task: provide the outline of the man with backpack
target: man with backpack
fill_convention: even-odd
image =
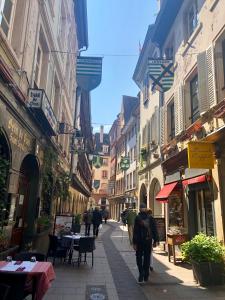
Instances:
[[[141,202],[140,207],[140,211],[135,219],[133,235],[133,246],[136,253],[136,260],[139,272],[139,276],[138,281],[140,283],[144,281],[147,282],[149,275],[150,259],[152,248],[152,240],[154,241],[153,246],[154,248],[159,241],[158,234],[154,218],[147,213],[147,209],[145,204]]]

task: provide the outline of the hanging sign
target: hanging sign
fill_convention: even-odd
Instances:
[[[128,169],[129,169],[130,165],[130,161],[129,157],[121,157],[120,165],[120,169],[124,171]]]
[[[77,85],[82,89],[86,91],[90,91],[94,89],[100,84],[102,75],[102,58],[100,57],[84,57],[81,56],[77,57],[77,64],[76,71]]]
[[[173,60],[169,59],[153,59],[149,58],[148,61],[148,72],[150,79],[153,81],[152,86],[153,91],[155,89],[162,92],[165,92],[170,89],[173,84],[174,78]]]
[[[93,183],[93,187],[97,190],[100,186],[100,180],[94,180]]]
[[[188,145],[188,166],[189,168],[206,169],[213,169],[214,167],[214,144],[205,142],[189,142]]]
[[[93,166],[98,169],[99,168],[103,165],[103,158],[98,155],[94,155],[93,157],[93,161],[91,162],[93,162]]]

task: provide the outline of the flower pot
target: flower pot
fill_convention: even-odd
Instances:
[[[202,286],[217,285],[222,285],[224,282],[224,278],[225,272],[224,265],[223,263],[205,262],[197,263],[199,262],[192,262],[193,272],[195,280]]]

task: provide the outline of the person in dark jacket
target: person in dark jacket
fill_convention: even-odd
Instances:
[[[89,236],[90,234],[90,229],[92,221],[92,213],[89,209],[88,211],[85,211],[83,217],[83,221],[85,224],[85,236]]]
[[[94,209],[92,216],[93,230],[93,235],[97,237],[98,235],[99,229],[99,225],[102,224],[102,216],[101,212],[100,212],[98,207],[95,207],[95,211]]]
[[[150,260],[151,253],[152,249],[152,240],[154,241],[153,246],[155,247],[159,240],[156,226],[154,218],[147,213],[146,205],[143,203],[141,203],[140,208],[140,212],[135,219],[133,237],[133,246],[136,253],[136,260],[139,272],[139,276],[138,281],[140,283],[144,281],[148,281],[149,274]]]

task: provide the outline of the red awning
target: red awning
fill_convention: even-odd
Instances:
[[[156,200],[164,203],[168,202],[168,198],[176,186],[178,182],[174,182],[169,184],[164,185],[164,186],[158,194],[157,193]]]
[[[205,181],[211,180],[209,176],[209,179],[206,175],[202,175],[200,176],[188,179],[182,181],[183,186],[186,187],[188,185],[200,183],[207,182]]]

